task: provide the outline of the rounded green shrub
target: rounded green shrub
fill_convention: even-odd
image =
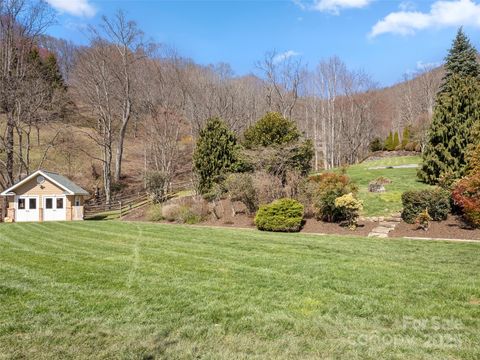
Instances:
[[[384,147],[384,143],[382,139],[377,137],[376,136],[369,144],[369,150],[372,152],[382,151]]]
[[[414,191],[407,191],[402,194],[402,200],[403,210],[401,215],[403,220],[408,223],[414,224],[419,214],[426,210],[434,221],[441,221],[446,219],[451,210],[450,195],[449,191],[438,188],[436,189],[429,189]]]
[[[260,206],[255,218],[255,224],[259,230],[279,232],[296,232],[300,231],[303,222],[304,206],[299,202],[293,199],[285,198],[274,201],[270,204]]]

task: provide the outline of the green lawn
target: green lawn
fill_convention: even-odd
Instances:
[[[247,359],[476,359],[480,358],[480,244],[369,239],[365,238],[263,233],[252,230],[217,229],[158,224],[86,221],[80,223],[0,224],[0,359],[15,359]]]
[[[413,168],[380,169],[368,170],[372,167],[383,166],[395,166],[409,164],[421,164],[421,157],[417,156],[405,156],[400,157],[385,158],[381,160],[367,161],[363,163],[349,167],[347,173],[359,187],[359,198],[364,201],[364,215],[369,216],[382,216],[401,211],[402,207],[401,200],[401,195],[404,191],[425,188],[429,186],[417,180],[417,169]],[[386,193],[372,193],[368,192],[368,184],[380,176],[388,177],[393,182],[389,185],[386,185]]]

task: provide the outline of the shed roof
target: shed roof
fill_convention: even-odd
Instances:
[[[64,176],[57,173],[41,170],[37,170],[37,171],[28,176],[17,183],[0,194],[1,195],[6,196],[11,194],[15,188],[35,178],[40,175],[51,181],[58,186],[64,189],[68,195],[90,195],[87,191],[80,187]]]

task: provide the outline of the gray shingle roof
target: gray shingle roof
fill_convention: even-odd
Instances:
[[[42,170],[42,172],[55,181],[72,192],[76,195],[89,195],[89,193],[85,190],[79,186],[77,185],[67,178],[59,174],[47,171]]]

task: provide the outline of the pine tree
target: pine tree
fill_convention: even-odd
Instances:
[[[393,149],[391,150],[396,150],[397,148],[400,144],[399,135],[397,130],[394,135],[392,147]]]
[[[444,85],[446,84],[451,76],[456,75],[463,77],[471,77],[478,78],[480,74],[480,66],[477,60],[477,52],[464,32],[462,28],[459,29],[447,56],[446,55],[444,67],[445,68]]]
[[[467,163],[466,173],[470,174],[469,175],[480,172],[480,121],[477,121],[475,125],[472,130],[472,142],[469,146],[466,159]]]
[[[43,68],[45,79],[50,83],[51,83],[54,88],[64,89],[66,88],[64,80],[62,75],[56,58],[53,54],[49,54],[46,58],[43,63]]]
[[[437,96],[437,101],[429,133],[429,141],[425,148],[423,155],[423,164],[418,173],[419,178],[428,184],[437,184],[441,177],[458,178],[465,173],[467,147],[473,142],[472,130],[480,118],[480,87],[477,79],[470,77],[461,77],[458,73],[449,77],[442,90]]]
[[[429,132],[429,140],[423,153],[423,164],[418,173],[419,178],[428,184],[437,184],[442,178],[451,180],[461,177],[466,172],[466,164],[467,150],[475,140],[472,134],[472,128],[480,119],[480,89],[479,84],[480,66],[477,61],[477,52],[461,28],[460,28],[445,61],[445,75],[441,89],[437,96],[433,117]]]
[[[245,139],[243,145],[247,148],[252,148],[260,146],[265,147],[273,145],[277,145],[288,144],[299,140],[301,135],[295,123],[292,121],[284,117],[279,112],[268,112],[259,120],[245,131],[244,136]]]
[[[231,131],[223,121],[217,118],[208,119],[205,126],[200,132],[193,158],[195,170],[199,178],[199,182],[198,186],[200,194],[205,194],[209,192],[214,184],[220,182],[225,174],[233,169],[237,161],[237,142],[235,134]]]
[[[393,134],[390,130],[390,132],[385,141],[385,150],[390,151],[394,150],[393,143]]]
[[[406,148],[405,147],[410,141],[410,126],[406,126],[403,130],[402,139],[402,143],[401,141],[402,147],[402,148]]]

